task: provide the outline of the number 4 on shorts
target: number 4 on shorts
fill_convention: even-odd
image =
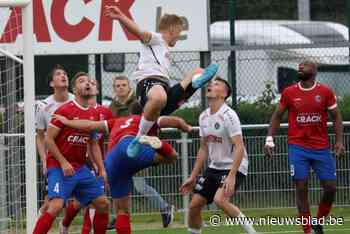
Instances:
[[[59,193],[59,183],[57,182],[54,187],[53,191],[56,193]]]

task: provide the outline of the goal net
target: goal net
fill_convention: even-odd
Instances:
[[[32,17],[31,8],[29,12],[28,0],[18,0],[14,1],[2,0],[0,3],[0,233],[31,233],[35,218],[37,202],[35,172],[36,156],[34,142],[34,133],[35,129],[34,124],[34,76],[29,74],[33,72],[33,55],[30,56],[32,43],[26,42],[27,35],[33,30],[31,25],[28,32],[27,26],[33,23],[23,23]],[[33,39],[29,37],[29,42]]]

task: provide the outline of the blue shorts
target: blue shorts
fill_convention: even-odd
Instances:
[[[101,177],[97,178],[85,165],[77,170],[73,176],[64,176],[61,168],[53,168],[49,169],[47,173],[48,181],[48,198],[51,199],[56,198],[60,198],[64,199],[65,203],[70,197],[74,197],[84,206],[88,205],[90,202],[104,194],[104,179]]]
[[[313,169],[320,180],[336,180],[336,162],[329,149],[319,150],[314,150],[295,145],[288,145],[288,156],[291,176],[292,176],[294,180],[304,180],[308,178],[309,172],[311,167]]]
[[[131,136],[129,137],[125,137],[116,145],[107,154],[105,162],[105,167],[108,178],[109,186],[111,193],[112,198],[120,198],[128,196],[131,192],[133,187],[133,183],[132,178],[137,172],[143,169],[153,166],[155,158],[156,153],[154,149],[146,145],[141,145],[139,153],[136,157],[132,158],[127,156],[127,148],[129,143],[135,138]]]

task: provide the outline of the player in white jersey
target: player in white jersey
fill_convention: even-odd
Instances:
[[[190,234],[197,234],[201,233],[202,218],[201,217],[201,211],[204,206],[213,202],[230,217],[240,217],[243,223],[243,227],[248,234],[256,233],[252,225],[243,220],[245,216],[242,214],[238,207],[230,203],[230,199],[239,186],[244,180],[248,172],[248,162],[247,153],[244,145],[240,121],[235,111],[228,106],[225,102],[226,98],[230,96],[231,90],[228,82],[218,77],[209,83],[206,94],[208,100],[209,108],[202,113],[199,119],[201,143],[195,164],[190,177],[185,182],[180,189],[183,194],[187,194],[194,188],[194,193],[189,208],[189,214],[188,221]],[[208,157],[209,159],[209,166],[200,178],[196,179]]]
[[[214,77],[219,67],[214,64],[208,66],[199,77],[194,76],[196,71],[191,72],[179,83],[170,88],[170,73],[171,57],[169,48],[174,46],[180,38],[184,27],[184,23],[180,16],[172,14],[166,14],[162,16],[158,25],[159,33],[149,32],[141,30],[136,23],[126,16],[116,5],[106,7],[106,15],[111,18],[117,20],[133,34],[139,38],[142,43],[140,53],[140,57],[137,69],[133,75],[138,82],[136,93],[138,99],[140,103],[144,108],[144,113],[140,123],[137,136],[128,148],[128,157],[135,157],[138,153],[139,145],[138,140],[141,135],[146,135],[155,123],[160,115],[169,115],[188,99],[195,91],[203,86]]]
[[[46,98],[45,100],[39,101],[36,104],[36,144],[37,148],[43,167],[43,174],[46,175],[46,152],[47,150],[45,146],[45,134],[52,115],[56,109],[68,101],[73,99],[75,95],[68,93],[69,81],[66,72],[62,66],[56,65],[52,70],[50,76],[49,86],[53,89],[53,94]],[[47,199],[45,197],[44,203],[41,207],[39,211],[42,213],[46,211],[48,203]]]

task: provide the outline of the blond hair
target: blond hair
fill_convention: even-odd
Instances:
[[[183,19],[179,16],[174,14],[164,14],[161,18],[158,27],[159,31],[169,30],[170,28],[180,26],[183,28],[184,27],[184,23]]]

